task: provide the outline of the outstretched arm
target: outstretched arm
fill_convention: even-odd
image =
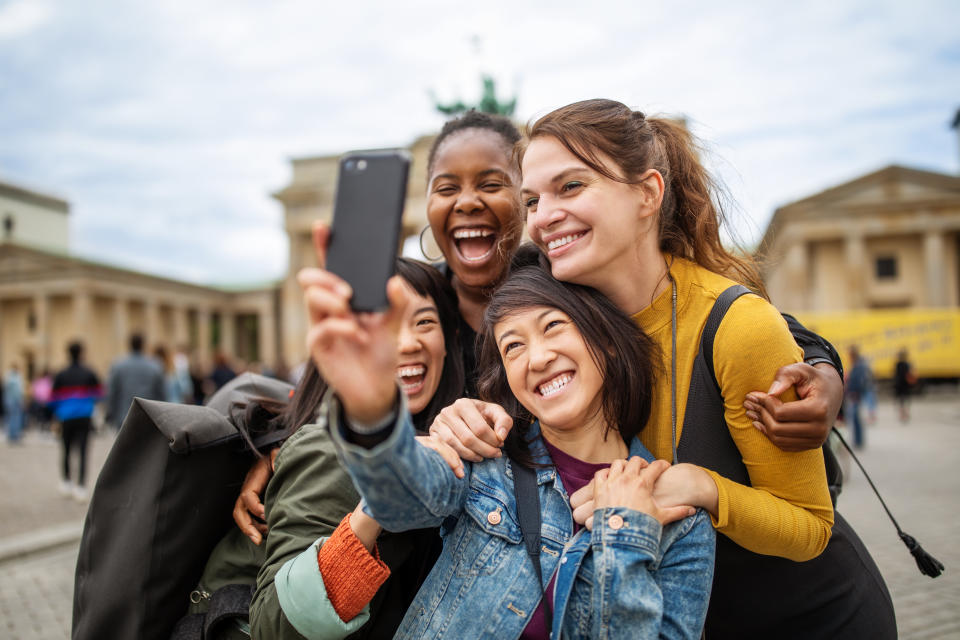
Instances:
[[[396,342],[399,321],[410,296],[400,278],[392,278],[386,287],[390,306],[386,313],[356,314],[349,308],[350,286],[335,274],[318,269],[304,269],[298,276],[303,289],[310,320],[307,343],[310,354],[330,388],[324,401],[322,409],[343,462],[366,500],[371,514],[386,528],[396,530],[436,526],[447,516],[459,510],[466,495],[466,481],[456,477],[440,454],[416,443],[411,417],[395,380],[398,357]],[[372,430],[386,438],[373,446],[357,437]]]

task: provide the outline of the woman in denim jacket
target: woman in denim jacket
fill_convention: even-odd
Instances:
[[[558,282],[536,265],[518,267],[492,299],[485,314],[480,393],[512,408],[515,420],[529,428],[512,430],[507,446],[509,456],[467,464],[463,474],[454,474],[440,454],[416,444],[410,418],[390,372],[396,317],[404,305],[402,289],[390,283],[391,311],[379,316],[355,316],[348,310],[349,288],[334,275],[319,270],[300,275],[313,324],[307,339],[313,358],[334,392],[324,406],[338,450],[374,517],[389,531],[442,525],[445,548],[401,624],[397,638],[598,638],[698,638],[703,627],[712,576],[714,535],[707,516],[688,507],[660,509],[651,498],[653,484],[669,465],[655,461],[634,436],[649,414],[649,391],[653,372],[652,345],[627,317],[594,290]],[[538,579],[522,540],[513,488],[514,465],[534,467],[540,504],[542,584]],[[595,526],[578,531],[571,514],[568,494],[595,478]]]

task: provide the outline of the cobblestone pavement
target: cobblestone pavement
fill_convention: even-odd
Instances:
[[[0,540],[22,534],[30,534],[42,528],[70,523],[83,522],[88,504],[61,495],[58,490],[61,474],[61,444],[58,436],[47,433],[43,434],[30,430],[25,433],[22,444],[11,446],[4,440],[0,442],[0,498]],[[108,430],[92,436],[88,445],[87,477],[86,482],[88,491],[92,491],[97,475],[113,442],[113,432]],[[71,463],[71,477],[76,479],[78,461],[74,453]]]
[[[908,640],[960,638],[960,545],[956,545],[960,504],[960,395],[928,397],[914,405],[913,421],[904,427],[897,422],[891,402],[881,402],[876,424],[868,430],[867,448],[860,456],[902,528],[947,566],[945,574],[934,580],[920,574],[860,472],[850,465],[838,508],[858,531],[883,572],[896,606],[900,637]],[[74,542],[49,549],[0,561],[0,637],[12,640],[69,638],[73,577],[78,544]],[[57,443],[32,437],[23,446],[12,448],[0,443],[0,506],[7,517],[0,521],[0,542],[47,526],[81,523],[84,507],[58,495],[56,485]],[[112,441],[105,435],[94,440],[90,484]]]

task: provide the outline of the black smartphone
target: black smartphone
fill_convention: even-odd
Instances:
[[[351,152],[341,158],[334,203],[333,217],[327,256],[327,269],[345,279],[354,288],[350,306],[356,311],[375,311],[387,308],[386,282],[393,275],[400,241],[401,221],[406,196],[410,159],[409,153],[403,150]]]

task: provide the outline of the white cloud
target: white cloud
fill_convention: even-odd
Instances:
[[[47,3],[36,0],[15,0],[0,7],[0,40],[17,38],[29,35],[48,21],[53,13],[52,8]]]
[[[954,2],[814,2],[801,5],[760,5],[750,2],[596,3],[588,10],[573,2],[493,3],[468,8],[433,2],[322,4],[306,0],[134,3],[106,0],[92,4],[15,2],[0,6],[0,98],[0,174],[67,194],[73,204],[75,236],[86,251],[199,280],[262,279],[282,276],[285,256],[280,205],[268,196],[289,181],[289,157],[404,144],[443,123],[427,95],[432,89],[441,100],[477,98],[481,71],[495,76],[502,97],[519,91],[518,118],[524,120],[576,99],[601,96],[616,98],[648,112],[684,113],[717,154],[716,166],[742,207],[747,240],[757,237],[775,206],[895,161],[955,172],[955,139],[945,126],[958,102],[960,51],[955,35],[960,9]],[[208,238],[218,239],[217,246],[202,249]]]

